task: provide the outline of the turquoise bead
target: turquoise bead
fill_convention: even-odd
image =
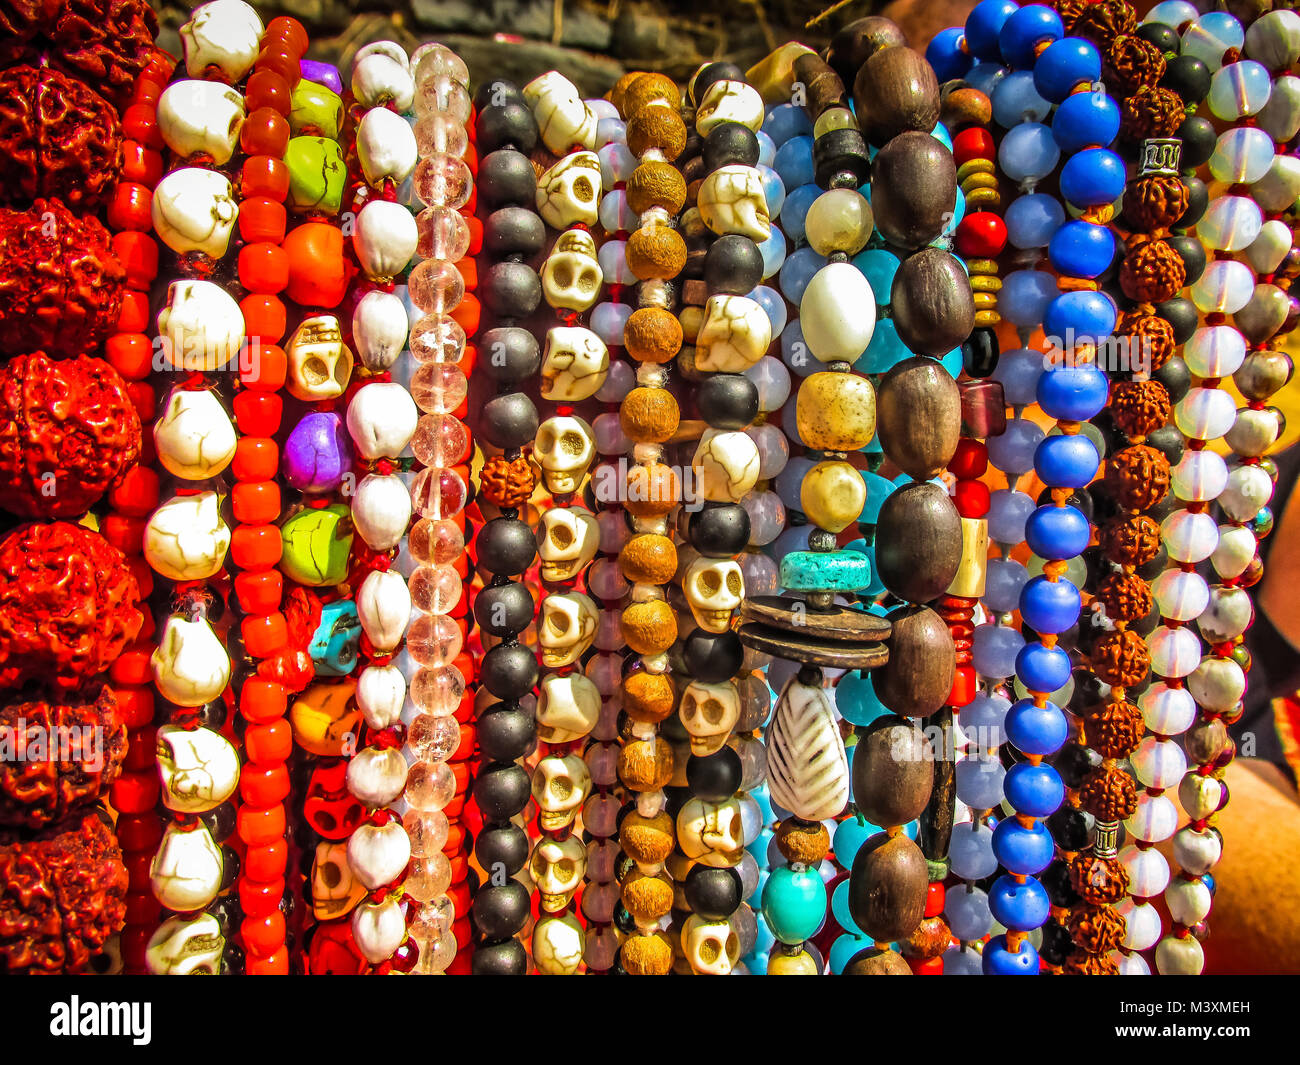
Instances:
[[[870,562],[866,555],[855,551],[840,550],[829,552],[793,551],[783,557],[780,564],[780,584],[791,592],[831,591],[838,592],[856,592],[865,589],[870,583]]]
[[[853,919],[849,904],[849,893],[850,885],[849,878],[845,878],[837,884],[831,896],[831,912],[835,920],[846,933],[859,937],[865,934]]]
[[[860,523],[870,525],[877,525],[880,508],[888,497],[895,491],[896,487],[890,480],[870,471],[862,470],[861,475],[867,490],[866,500],[859,518]]]
[[[357,665],[360,639],[362,630],[356,606],[352,600],[340,600],[323,606],[320,622],[307,649],[316,667],[316,676],[341,677],[350,674]]]
[[[883,374],[905,359],[912,357],[912,351],[899,339],[892,318],[880,318],[877,322],[866,350],[854,363],[854,369],[865,374]]]
[[[850,816],[838,823],[833,835],[832,844],[836,862],[847,868],[851,868],[854,858],[861,847],[870,837],[878,833],[880,829],[859,816]]]
[[[772,871],[762,897],[763,916],[775,937],[785,944],[799,944],[810,938],[821,928],[826,916],[827,902],[825,885],[818,873],[806,868],[796,869],[790,866],[783,866]]]
[[[833,975],[842,975],[844,970],[847,965],[857,953],[872,946],[870,939],[849,934],[838,936],[834,942],[829,953],[828,964]]]
[[[861,727],[869,725],[878,718],[892,713],[876,696],[870,675],[857,671],[851,671],[844,675],[834,689],[836,704],[841,716],[852,724]]]

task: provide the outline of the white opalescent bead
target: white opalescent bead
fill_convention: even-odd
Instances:
[[[1194,451],[1189,449],[1185,451],[1181,460],[1171,471],[1171,482],[1176,497],[1187,502],[1211,502],[1217,499],[1227,485],[1228,473],[1226,464],[1221,456],[1210,450]]]
[[[1219,530],[1213,518],[1207,513],[1179,509],[1170,514],[1161,524],[1161,537],[1171,559],[1178,562],[1198,563],[1209,557],[1214,552],[1219,540]]]
[[[1147,735],[1130,757],[1130,762],[1139,781],[1149,788],[1162,789],[1172,788],[1179,782],[1187,766],[1186,756],[1178,745],[1170,740],[1163,740]]]
[[[1243,263],[1232,260],[1217,260],[1208,265],[1202,275],[1190,289],[1190,295],[1197,308],[1206,314],[1213,313],[1233,314],[1247,304],[1254,293],[1254,278],[1250,269]]]
[[[1165,736],[1178,735],[1190,728],[1196,717],[1196,703],[1185,687],[1172,688],[1162,683],[1154,683],[1138,697],[1138,705],[1150,732]]]
[[[1162,923],[1158,911],[1149,902],[1140,902],[1131,897],[1122,899],[1116,906],[1116,911],[1125,919],[1126,929],[1123,944],[1128,950],[1138,951],[1148,949],[1158,941],[1162,930]]]
[[[1134,814],[1124,822],[1126,830],[1136,838],[1146,842],[1156,842],[1169,838],[1177,828],[1179,816],[1178,811],[1171,799],[1164,795],[1155,795],[1140,793]]]
[[[1167,861],[1159,851],[1154,849],[1140,849],[1130,844],[1122,850],[1119,857],[1129,875],[1131,894],[1136,897],[1152,898],[1163,892],[1169,881],[1170,873]]]
[[[1189,390],[1186,396],[1175,405],[1174,420],[1180,431],[1187,437],[1208,441],[1220,438],[1231,429],[1236,417],[1235,402],[1229,392],[1216,388],[1195,387]]]
[[[1146,639],[1152,660],[1151,669],[1154,674],[1170,678],[1181,678],[1190,675],[1200,662],[1201,644],[1195,633],[1184,627],[1174,628],[1160,626]]]
[[[1179,621],[1190,621],[1198,617],[1208,604],[1209,592],[1207,583],[1199,574],[1175,569],[1167,569],[1152,582],[1151,589],[1164,618]]]
[[[1184,346],[1184,359],[1191,372],[1200,377],[1230,377],[1240,366],[1245,357],[1246,349],[1245,339],[1237,329],[1226,325],[1199,327]]]

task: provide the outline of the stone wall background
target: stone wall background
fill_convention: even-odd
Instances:
[[[264,19],[287,13],[302,21],[313,38],[309,57],[339,64],[346,72],[357,49],[375,40],[393,39],[410,49],[427,40],[441,40],[467,61],[474,84],[489,77],[505,77],[522,83],[549,69],[560,69],[588,95],[602,95],[619,76],[630,69],[656,70],[684,80],[700,63],[724,57],[748,66],[781,43],[795,39],[820,48],[841,25],[867,14],[885,14],[899,22],[914,45],[923,45],[938,29],[961,22],[975,0],[851,0],[810,27],[806,26],[836,0],[251,0]],[[201,0],[153,0],[160,17],[160,45],[179,57],[178,29]]]

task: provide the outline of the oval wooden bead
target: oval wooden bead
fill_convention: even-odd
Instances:
[[[873,946],[856,954],[844,969],[844,975],[863,976],[892,975],[913,975],[910,967],[905,959],[895,951],[877,948]]]
[[[906,249],[919,249],[937,237],[953,216],[956,200],[956,170],[951,152],[927,132],[909,131],[896,136],[881,149],[873,161],[872,188],[872,205],[877,230],[891,243]]]
[[[899,716],[888,715],[878,719],[860,732],[852,762],[853,801],[862,815],[873,824],[888,826],[905,824],[919,816],[925,808],[931,794],[933,770],[924,734],[915,724]]]
[[[945,355],[966,340],[974,327],[974,302],[969,278],[959,261],[952,254],[937,248],[925,248],[903,261],[894,278],[891,291],[892,317],[899,337],[913,352],[937,357]]]
[[[876,425],[883,451],[899,469],[918,480],[926,480],[938,474],[952,459],[960,438],[961,420],[961,396],[956,382],[940,364],[929,358],[915,357],[900,362],[888,372],[880,384],[876,404]]]
[[[891,20],[882,16],[865,16],[843,26],[833,37],[827,55],[827,60],[847,82],[852,82],[856,73],[865,61],[882,49],[899,45],[906,45],[906,38],[901,29]]]
[[[923,916],[928,887],[927,864],[918,846],[905,835],[889,836],[881,832],[865,842],[855,856],[850,877],[849,906],[854,921],[868,937],[878,942],[891,942],[905,939],[917,928]]]
[[[893,594],[910,602],[928,602],[939,596],[950,586],[960,564],[962,545],[960,516],[946,492],[931,482],[916,482],[895,490],[881,507],[876,533],[876,562],[880,579]]]
[[[940,109],[939,87],[933,69],[923,56],[908,47],[899,45],[878,50],[858,70],[853,89],[855,109],[863,135],[873,145],[884,145],[899,134],[918,130],[928,136],[938,122]]]
[[[1256,284],[1251,300],[1233,316],[1234,325],[1251,345],[1262,344],[1274,336],[1286,321],[1290,306],[1289,298],[1280,288],[1271,284]]]
[[[888,662],[872,673],[873,688],[880,700],[895,713],[911,717],[926,717],[941,708],[952,691],[955,673],[955,645],[948,627],[934,610],[923,606],[900,607],[889,614],[894,627],[889,642],[890,652]]]

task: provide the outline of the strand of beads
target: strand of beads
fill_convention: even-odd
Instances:
[[[519,516],[534,491],[537,476],[524,449],[532,444],[539,428],[538,411],[521,386],[540,369],[540,349],[533,334],[515,323],[535,312],[542,298],[540,278],[527,263],[544,248],[545,229],[536,212],[538,183],[529,157],[538,139],[537,123],[516,86],[497,80],[483,85],[476,96],[479,166],[477,192],[483,220],[484,261],[479,268],[481,301],[489,327],[479,338],[480,366],[500,390],[482,404],[478,428],[483,444],[502,453],[487,458],[481,473],[482,498],[499,512],[478,531],[474,546],[486,583],[474,601],[474,615],[485,635],[499,640],[487,650],[480,665],[482,700],[496,700],[480,707],[476,729],[483,761],[472,787],[483,822],[473,854],[488,877],[475,894],[471,911],[479,938],[471,961],[475,974],[524,974],[529,959],[516,936],[529,920],[529,892],[515,877],[529,861],[528,836],[513,820],[525,809],[530,797],[530,774],[515,761],[529,753],[535,742],[536,722],[524,704],[539,680],[535,653],[517,638],[533,621],[534,603],[528,587],[517,579],[532,566],[537,550],[534,532]]]
[[[152,388],[147,383],[152,366],[153,345],[149,339],[149,289],[157,273],[157,250],[152,238],[152,218],[138,215],[138,204],[151,195],[164,170],[156,117],[157,101],[173,72],[174,62],[157,50],[138,79],[126,112],[132,124],[123,142],[121,178],[107,210],[109,224],[123,244],[152,247],[154,253],[137,256],[118,255],[123,260],[141,263],[141,271],[128,276],[115,333],[106,339],[105,357],[123,379],[143,426],[151,423],[156,412]],[[115,827],[128,874],[126,921],[119,940],[125,973],[136,976],[146,971],[145,948],[157,925],[159,905],[150,888],[148,866],[164,828],[154,809],[159,794],[153,739],[154,699],[149,661],[154,649],[151,626],[111,665],[110,676],[120,715],[128,731],[128,749],[122,773],[109,794],[118,816]],[[104,536],[124,553],[146,600],[152,587],[152,572],[142,558],[143,524],[159,501],[159,477],[148,458],[152,447],[145,443],[140,460],[108,495],[111,512],[102,525]]]
[[[468,944],[468,862],[464,829],[452,822],[466,786],[459,773],[476,735],[467,722],[474,665],[464,649],[470,628],[463,564],[467,525],[463,507],[469,493],[456,491],[469,483],[470,433],[464,422],[467,391],[451,371],[454,363],[467,375],[476,351],[458,337],[454,344],[426,348],[410,384],[422,412],[410,447],[418,464],[413,494],[421,502],[420,517],[409,533],[407,549],[416,567],[407,574],[416,615],[408,633],[408,653],[413,632],[441,633],[463,649],[456,657],[443,653],[414,674],[409,695],[420,712],[408,726],[407,744],[413,755],[412,773],[443,783],[414,792],[408,786],[405,822],[413,860],[435,883],[408,883],[407,892],[421,904],[408,913],[409,934],[419,951],[417,973],[432,974],[448,971],[462,942]],[[467,334],[478,332],[477,273],[471,255],[482,238],[473,214],[474,187],[455,161],[461,159],[473,179],[478,157],[471,149],[467,129],[473,118],[467,91],[468,72],[460,58],[444,46],[433,43],[411,56],[420,106],[409,158],[428,165],[420,183],[433,197],[417,218],[420,237],[416,255],[439,264],[452,262],[465,281],[466,294],[448,317]],[[393,123],[377,109],[376,150],[391,143],[382,130]],[[393,315],[394,332],[404,335],[406,324]],[[448,772],[454,784],[450,801],[444,803]],[[419,326],[424,334],[437,328],[437,318]],[[435,800],[426,806],[409,802],[416,795]],[[401,675],[384,677],[396,690]],[[461,639],[457,642],[448,623],[454,621]],[[439,389],[426,386],[430,378],[441,383]]]
[[[201,16],[184,36],[187,72],[196,80],[178,80],[161,94],[158,105],[159,130],[177,165],[160,179],[151,204],[155,234],[177,257],[165,307],[158,316],[164,370],[185,375],[164,399],[153,433],[159,461],[173,483],[144,530],[144,555],[157,574],[173,583],[152,663],[154,685],[166,703],[157,746],[163,803],[173,813],[150,867],[154,892],[162,906],[178,916],[161,924],[148,949],[149,970],[155,973],[192,970],[180,947],[194,936],[214,944],[194,969],[240,971],[244,954],[235,943],[236,897],[229,895],[214,906],[219,894],[233,887],[240,862],[226,841],[237,828],[233,808],[226,804],[238,787],[239,755],[220,731],[226,722],[225,692],[232,675],[232,658],[212,624],[223,622],[226,557],[232,538],[220,510],[221,475],[236,457],[236,433],[213,376],[241,356],[246,335],[243,312],[225,288],[211,280],[228,250],[238,215],[230,180],[218,170],[235,158],[246,107],[245,97],[227,83],[240,83],[256,61],[263,26],[247,5],[220,0],[234,31],[222,41],[220,64],[214,61]],[[246,167],[240,183],[245,196],[252,194],[252,172]],[[200,765],[201,779],[189,776]]]
[[[574,406],[592,398],[608,376],[609,352],[602,338],[578,322],[597,300],[603,279],[591,230],[600,221],[611,232],[629,228],[623,195],[601,198],[601,162],[594,149],[607,146],[598,138],[599,118],[568,80],[553,70],[523,88],[548,150],[562,157],[539,177],[537,204],[544,223],[560,232],[540,272],[543,297],[560,319],[547,330],[541,372],[541,399],[559,405],[555,414],[541,423],[534,446],[553,505],[544,512],[536,532],[544,591],[537,628],[544,670],[537,702],[537,737],[547,746],[533,773],[532,794],[538,809],[539,836],[528,863],[543,915],[532,931],[532,955],[539,974],[576,974],[585,953],[585,932],[569,907],[586,871],[587,851],[572,826],[591,791],[592,778],[579,746],[596,722],[600,695],[578,662],[600,636],[604,644],[618,646],[617,623],[612,617],[602,634],[600,611],[590,596],[586,569],[597,548],[598,525],[592,512],[572,505],[596,453],[594,430],[574,412]]]

